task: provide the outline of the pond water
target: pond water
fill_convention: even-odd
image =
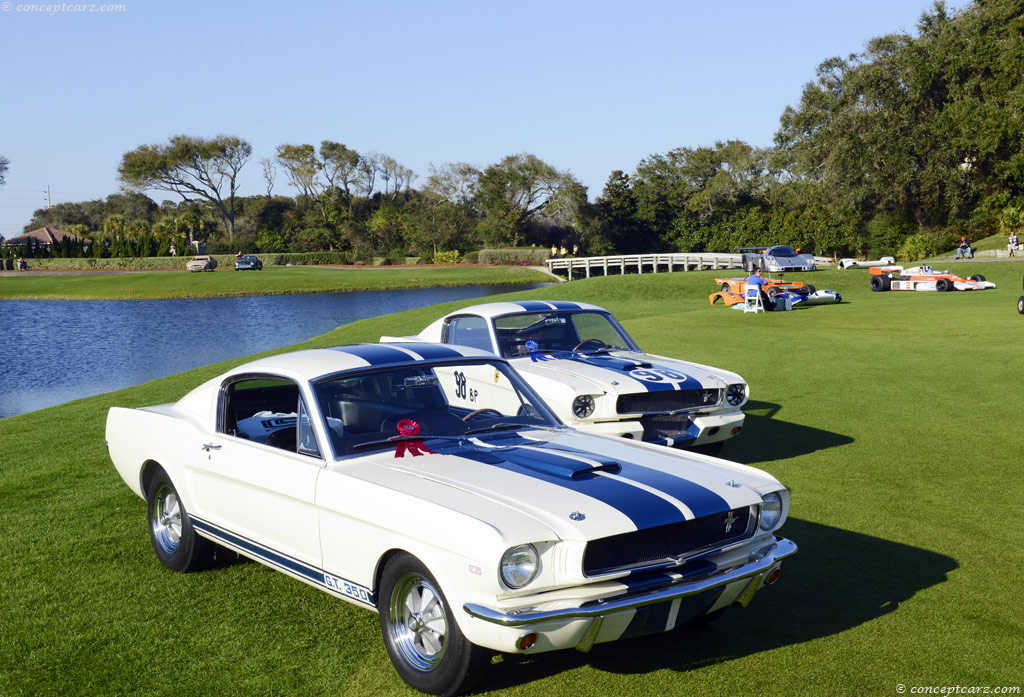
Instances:
[[[445,302],[541,287],[548,284],[517,286],[488,286],[230,298],[129,301],[0,301],[0,419],[121,388],[208,364],[297,343],[356,320]],[[424,327],[409,327],[408,335],[416,333]]]

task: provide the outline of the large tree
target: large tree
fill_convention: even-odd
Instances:
[[[1024,194],[1024,121],[1019,117],[1024,109],[1024,4],[1019,0],[979,0],[960,11],[950,13],[940,1],[920,17],[918,37],[903,32],[872,39],[863,53],[825,61],[818,69],[816,80],[805,86],[799,105],[785,109],[775,141],[791,175],[824,184],[820,191],[835,199],[836,206],[854,207],[872,214],[896,216],[921,227],[946,225],[969,218],[977,209],[996,208],[1005,200]]]
[[[483,215],[481,229],[488,243],[518,245],[523,241],[528,227],[540,216],[554,211],[546,210],[554,200],[558,200],[564,190],[578,183],[570,173],[558,170],[534,155],[525,153],[506,157],[499,163],[487,167],[479,178],[477,185],[479,200]]]
[[[235,200],[238,188],[239,173],[252,155],[252,147],[247,141],[235,136],[220,135],[210,139],[181,135],[171,137],[167,145],[144,145],[124,154],[118,171],[121,181],[131,189],[168,191],[179,195],[186,201],[201,199],[213,205],[224,226],[229,239],[234,238]]]
[[[6,156],[0,155],[0,186],[4,185],[6,182],[5,178],[7,171],[9,167],[9,160]]]

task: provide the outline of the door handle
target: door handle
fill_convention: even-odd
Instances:
[[[217,445],[210,443],[206,443],[202,445],[202,450],[206,452],[210,452],[212,450],[220,450],[222,446],[221,445]]]

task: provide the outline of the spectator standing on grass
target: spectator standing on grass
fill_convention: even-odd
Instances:
[[[1015,252],[1019,247],[1018,237],[1014,231],[1011,231],[1008,240],[1008,256],[1013,257]]]
[[[960,259],[962,254],[967,258],[973,258],[973,253],[970,245],[965,236],[962,236],[956,254],[956,259]]]

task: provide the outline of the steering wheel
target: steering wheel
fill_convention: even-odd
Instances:
[[[610,345],[599,339],[591,338],[582,341],[574,347],[573,351],[578,351],[587,344],[592,343],[598,344],[598,348],[608,348]]]
[[[498,416],[505,416],[501,412],[496,409],[492,408],[482,408],[472,411],[466,415],[461,419],[464,421],[468,421],[474,417],[481,414],[490,412]]]

